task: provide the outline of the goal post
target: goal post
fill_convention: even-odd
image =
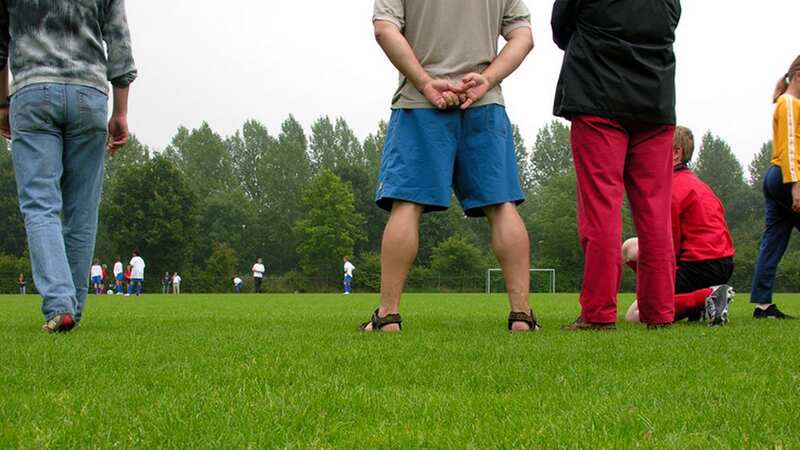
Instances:
[[[538,273],[545,273],[549,275],[549,285],[550,293],[556,293],[556,270],[552,268],[534,268],[530,270],[531,274]],[[502,274],[502,269],[498,268],[491,268],[487,269],[486,278],[486,295],[491,294],[492,280],[492,273],[498,273]]]

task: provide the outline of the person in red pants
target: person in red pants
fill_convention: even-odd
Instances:
[[[722,203],[710,187],[698,178],[688,167],[694,151],[694,139],[691,130],[677,126],[673,146],[673,163],[671,212],[673,244],[677,266],[674,303],[675,307],[674,321],[685,319],[695,321],[704,316],[710,326],[722,325],[728,322],[728,306],[733,297],[733,289],[727,285],[733,273],[735,250],[725,218],[725,210]],[[622,255],[624,262],[636,272],[638,268],[639,251],[637,238],[631,238],[623,244]],[[626,315],[626,320],[637,323],[640,319],[638,302],[633,302]]]
[[[672,157],[671,151],[675,122],[675,59],[673,45],[681,11],[680,0],[555,0],[551,22],[555,42],[565,53],[555,99],[554,114],[572,121],[571,140],[577,180],[577,198],[578,232],[585,258],[583,284],[580,297],[581,313],[577,320],[564,328],[571,331],[613,329],[617,319],[617,297],[622,271],[620,252],[623,199],[627,193],[638,235],[640,248],[638,294],[641,320],[651,327],[667,326],[673,322],[675,262],[670,233],[670,216]]]

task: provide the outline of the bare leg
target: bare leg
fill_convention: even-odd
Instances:
[[[389,314],[398,314],[401,297],[408,272],[417,254],[419,242],[419,226],[424,207],[417,204],[399,201],[395,201],[383,235],[381,255],[381,286],[379,316],[383,317]],[[384,327],[382,331],[392,332],[400,330],[398,324],[391,324]],[[372,330],[369,324],[365,330]]]
[[[503,270],[507,286],[511,311],[529,313],[531,309],[529,302],[530,276],[530,250],[529,237],[525,225],[513,204],[507,202],[506,204],[491,206],[484,209],[492,229],[492,248]],[[514,323],[513,330],[524,330],[528,328],[525,323]]]

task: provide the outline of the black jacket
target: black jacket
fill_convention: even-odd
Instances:
[[[565,53],[554,105],[554,114],[568,119],[576,115],[593,115],[614,119],[656,124],[675,124],[675,56],[673,50],[676,29],[681,15],[680,0],[555,0],[551,23],[555,42]]]

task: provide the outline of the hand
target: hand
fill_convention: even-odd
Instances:
[[[484,75],[473,72],[464,76],[460,87],[463,94],[463,100],[461,103],[461,109],[464,111],[480,99],[490,90],[492,86],[488,79]]]
[[[109,132],[108,151],[110,156],[114,156],[119,148],[123,146],[128,142],[129,134],[128,124],[126,115],[112,115],[108,127]]]
[[[445,109],[457,106],[461,103],[459,96],[462,92],[460,87],[447,80],[430,80],[421,90],[421,92],[429,102],[439,109]]]
[[[792,210],[796,213],[800,213],[800,183],[792,183]]]
[[[0,133],[5,139],[10,140],[11,138],[11,130],[9,118],[10,116],[10,110],[7,106],[3,108],[0,108]]]

